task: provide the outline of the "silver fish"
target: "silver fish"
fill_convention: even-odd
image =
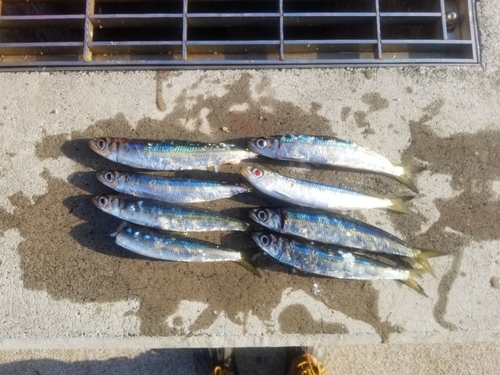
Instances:
[[[413,258],[430,274],[434,275],[427,258],[444,255],[445,253],[431,250],[414,248],[402,240],[376,227],[342,214],[296,208],[288,208],[257,208],[249,211],[249,216],[259,224],[279,233],[294,235],[322,243],[386,254],[393,254]]]
[[[115,162],[133,167],[152,170],[179,170],[206,169],[210,167],[217,167],[224,164],[237,164],[243,159],[256,157],[255,153],[224,143],[216,144],[174,140],[154,140],[119,138],[96,138],[89,141],[90,148],[100,155]]]
[[[333,137],[329,137],[305,135],[282,135],[280,136],[255,138],[248,142],[248,148],[257,153],[264,156],[276,159],[328,165],[351,169],[359,170],[382,174],[390,176],[396,179],[413,191],[418,193],[418,189],[408,176],[408,174],[416,173],[424,169],[420,167],[407,167],[397,166],[393,164],[386,158],[381,155],[367,149],[356,144]]]
[[[342,279],[368,280],[385,279],[399,280],[405,283],[418,292],[425,295],[423,290],[413,277],[426,272],[421,269],[405,269],[392,267],[341,248],[328,247],[324,245],[303,241],[280,235],[257,232],[251,235],[257,245],[263,250],[277,260],[305,272]]]
[[[164,232],[159,232],[146,228],[129,224],[124,221],[118,228],[114,235],[116,244],[135,253],[148,257],[164,260],[188,262],[223,262],[228,261],[235,262],[259,276],[261,275],[256,268],[248,261],[242,253],[237,251],[210,243]]]
[[[409,212],[402,202],[412,197],[400,197],[384,198],[368,195],[353,191],[333,186],[316,183],[287,177],[265,169],[257,167],[248,167],[241,170],[242,175],[256,188],[265,194],[284,201],[298,205],[314,208],[329,210],[350,210],[363,209],[384,208],[405,213]]]
[[[204,202],[231,197],[238,194],[250,191],[248,187],[227,184],[222,182],[185,179],[157,176],[147,174],[112,171],[103,171],[97,173],[97,178],[105,185],[119,192],[134,196],[153,199],[171,203],[191,203]]]
[[[124,220],[137,224],[158,229],[173,231],[186,232],[225,231],[244,231],[249,230],[250,225],[242,221],[227,216],[217,212],[202,209],[171,204],[148,199],[141,199],[128,197],[117,195],[101,195],[91,198],[94,205],[103,211]]]

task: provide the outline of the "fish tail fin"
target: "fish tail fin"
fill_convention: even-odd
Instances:
[[[390,200],[391,204],[392,205],[388,207],[388,209],[399,212],[404,213],[410,213],[409,209],[404,205],[404,201],[405,202],[412,199],[414,197],[412,196],[404,196],[402,197],[395,197],[387,198]]]
[[[424,166],[405,166],[407,167],[403,167],[404,171],[404,174],[415,174],[421,172],[427,168]]]
[[[418,189],[415,184],[410,178],[408,175],[411,175],[422,171],[425,170],[425,167],[417,166],[410,166],[406,167],[403,167],[403,172],[401,175],[395,176],[397,180],[411,190],[416,193],[418,193]]]
[[[448,254],[438,251],[424,249],[420,249],[420,253],[416,255],[415,260],[417,262],[423,267],[423,269],[433,276],[436,277],[435,273],[433,271],[428,262],[429,257],[430,258],[447,255]]]
[[[262,276],[260,272],[246,257],[242,257],[242,259],[235,262],[245,268],[247,270],[253,273],[259,277],[263,277]]]
[[[416,276],[419,276],[427,272],[426,270],[422,269],[411,269],[410,268],[409,273],[410,274],[408,278],[404,280],[400,280],[418,293],[426,297],[428,297],[421,286],[418,283],[415,279]]]

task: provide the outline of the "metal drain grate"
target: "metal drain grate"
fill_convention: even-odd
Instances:
[[[271,66],[275,67],[404,64],[478,63],[474,8],[469,0],[217,0],[0,0],[0,69],[14,69],[51,67],[81,69],[143,67],[200,67]]]

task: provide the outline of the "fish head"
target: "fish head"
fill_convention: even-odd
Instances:
[[[117,171],[113,171],[107,170],[109,171],[101,171],[96,174],[99,181],[105,185],[111,188],[116,190],[120,190],[123,185],[124,179],[124,175]]]
[[[94,138],[89,141],[89,146],[93,151],[102,156],[108,159],[116,162],[117,151],[119,140],[116,138]]]
[[[120,201],[119,197],[112,195],[100,195],[92,197],[92,202],[96,207],[105,212],[112,214],[118,213],[120,209]]]
[[[278,152],[280,148],[280,142],[278,138],[274,137],[259,137],[261,138],[256,138],[249,140],[247,144],[248,148],[254,152],[264,156],[272,158],[276,158]]]
[[[256,208],[250,210],[249,213],[250,218],[259,224],[272,230],[279,232],[282,228],[282,222],[280,213],[280,209],[268,208]]]
[[[274,258],[279,259],[281,256],[281,247],[277,237],[272,234],[268,233],[260,232],[256,232],[251,235],[256,244],[264,251]]]

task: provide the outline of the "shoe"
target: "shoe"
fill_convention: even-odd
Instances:
[[[324,347],[315,348],[311,347],[308,347],[301,350],[300,354],[296,355],[292,361],[288,371],[287,375],[327,375],[326,366],[316,358],[323,360],[326,353],[326,348]]]
[[[221,349],[195,349],[193,353],[195,365],[195,371],[196,375],[238,375],[237,369],[236,369],[234,353],[232,348],[223,348]]]

